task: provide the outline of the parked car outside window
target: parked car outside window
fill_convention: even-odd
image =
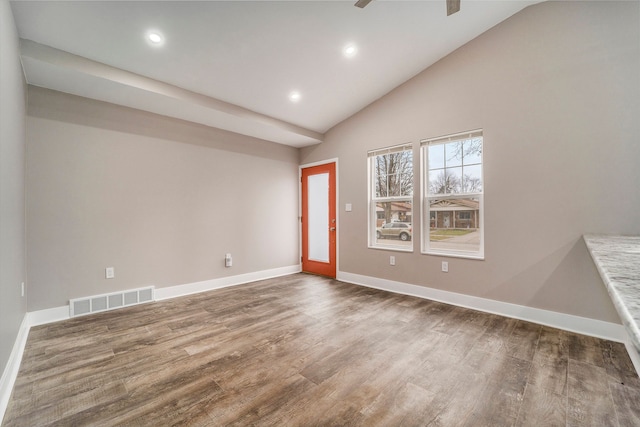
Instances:
[[[405,241],[411,240],[412,236],[412,228],[411,223],[391,222],[377,228],[376,235],[378,239],[391,238],[396,238]]]

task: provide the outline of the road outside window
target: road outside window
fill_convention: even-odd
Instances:
[[[413,247],[413,207],[413,153],[411,143],[369,152],[368,158],[369,162],[370,186],[369,197],[370,202],[369,227],[369,247],[411,251]]]
[[[422,249],[423,253],[478,258],[484,258],[483,211],[483,138],[482,131],[474,131],[422,141],[421,153],[425,169],[423,173],[423,201],[423,224]]]

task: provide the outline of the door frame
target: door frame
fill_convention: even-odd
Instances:
[[[298,194],[299,198],[298,209],[299,250],[299,257],[298,255],[300,270],[302,272],[302,256],[303,250],[302,237],[302,170],[307,168],[334,163],[335,164],[336,194],[336,229],[336,279],[339,272],[339,245],[340,221],[339,217],[340,209],[338,204],[339,198],[339,165],[338,158],[332,158],[315,162],[299,165],[298,187],[299,185]]]

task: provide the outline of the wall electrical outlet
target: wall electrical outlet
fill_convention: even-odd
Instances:
[[[105,270],[105,278],[108,279],[113,279],[115,276],[115,271],[114,267],[107,267]]]
[[[24,297],[25,295],[25,285],[23,281],[21,284],[21,296]]]
[[[225,254],[225,267],[231,267],[232,265],[232,257],[230,253],[226,253],[228,254]]]
[[[448,262],[444,261],[442,263],[442,268],[441,266],[442,272],[447,272],[449,271]]]
[[[395,266],[396,264],[395,256],[390,256],[390,257],[389,261],[391,266]]]

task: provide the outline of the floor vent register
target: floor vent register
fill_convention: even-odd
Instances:
[[[81,298],[70,299],[70,317],[74,317],[126,307],[154,301],[154,286],[135,289]]]

